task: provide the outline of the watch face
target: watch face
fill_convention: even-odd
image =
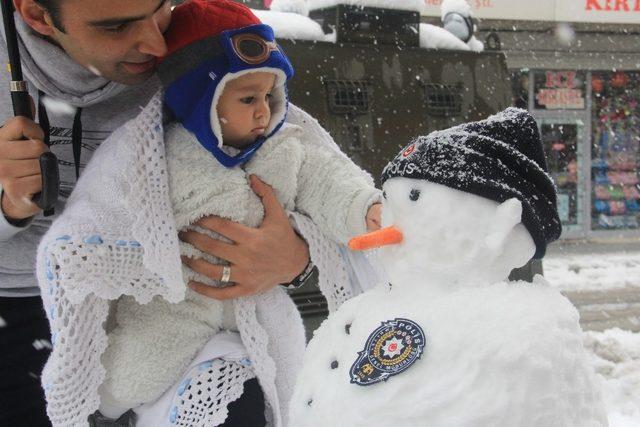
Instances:
[[[314,264],[310,260],[309,262],[301,274],[296,277],[293,281],[287,284],[282,284],[288,289],[295,289],[303,285],[309,278],[313,272],[316,268]]]

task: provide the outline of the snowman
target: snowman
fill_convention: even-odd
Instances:
[[[535,283],[507,282],[509,271],[545,254],[546,244],[558,238],[561,230],[557,213],[555,188],[547,172],[536,123],[526,111],[511,108],[486,120],[460,126],[417,138],[387,165],[382,176],[384,194],[383,229],[351,240],[352,249],[380,248],[379,255],[390,281],[346,302],[322,324],[309,344],[290,408],[290,426],[510,426],[607,426],[606,417],[594,376],[583,349],[577,312],[567,299],[537,276]]]

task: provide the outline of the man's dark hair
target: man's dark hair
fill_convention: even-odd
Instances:
[[[64,28],[61,21],[60,10],[60,2],[63,0],[34,0],[38,5],[45,9],[50,16],[52,20],[54,26],[61,32],[65,32]]]

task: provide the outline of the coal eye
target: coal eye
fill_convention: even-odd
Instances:
[[[387,199],[387,196],[385,191],[383,191],[382,195],[384,199]]]
[[[413,188],[410,192],[409,197],[411,201],[416,201],[419,199],[420,195],[420,190],[414,189]]]

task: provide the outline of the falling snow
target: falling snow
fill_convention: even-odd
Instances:
[[[41,350],[46,349],[51,350],[52,346],[50,341],[45,339],[37,339],[32,343],[33,347],[37,350]]]

